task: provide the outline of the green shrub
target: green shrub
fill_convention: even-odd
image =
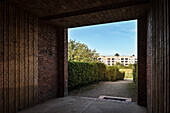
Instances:
[[[116,75],[116,80],[123,80],[125,76],[125,72],[122,72],[118,71]]]
[[[107,66],[106,69],[106,80],[111,81],[115,81],[116,80],[116,76],[115,67],[113,66]]]
[[[105,64],[101,63],[92,63],[76,62],[68,62],[68,68],[69,66],[68,75],[68,81],[69,79],[68,86],[70,90],[71,90],[78,87],[78,88],[83,86],[89,84],[105,80],[105,76],[106,68]]]
[[[108,66],[109,74],[108,75],[106,74],[108,77],[108,78],[111,78],[111,80],[111,81],[122,80],[124,79],[125,75],[125,73],[124,72],[120,72],[118,66]],[[110,75],[112,77],[109,77]],[[109,80],[110,80],[110,79],[107,79]]]
[[[133,79],[134,83],[137,83],[138,69],[137,64],[134,64],[133,75]]]

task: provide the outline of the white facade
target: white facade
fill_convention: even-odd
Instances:
[[[130,64],[135,64],[137,61],[137,57],[135,56],[99,56],[98,58],[99,62],[105,63],[107,65],[112,66],[118,62],[122,65],[128,66]]]

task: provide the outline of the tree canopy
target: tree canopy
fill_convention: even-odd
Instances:
[[[88,46],[82,43],[78,42],[75,41],[77,40],[72,40],[70,39],[68,43],[68,61],[84,62],[98,62],[97,57],[98,59],[99,55],[100,54],[96,53],[96,52],[95,48],[94,50],[89,49]]]
[[[117,52],[115,55],[116,56],[120,56]]]

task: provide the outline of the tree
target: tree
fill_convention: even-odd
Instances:
[[[130,63],[128,66],[129,66],[129,68],[133,69],[133,64]]]
[[[120,62],[116,62],[115,66],[120,67],[121,66]]]
[[[88,46],[82,43],[78,42],[75,41],[77,40],[70,40],[68,43],[68,61],[72,61],[83,62],[98,62],[97,57],[98,59],[99,55],[100,54],[96,53],[96,50],[92,50],[88,48]]]
[[[117,52],[115,55],[116,56],[120,56]]]

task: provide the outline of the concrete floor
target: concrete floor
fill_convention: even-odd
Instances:
[[[27,109],[23,111],[19,112],[20,113],[147,113],[147,111],[145,107],[138,106],[136,103],[127,103],[115,102],[106,100],[102,100],[98,98],[80,97],[72,96],[68,96],[68,97],[53,99],[43,103]]]

